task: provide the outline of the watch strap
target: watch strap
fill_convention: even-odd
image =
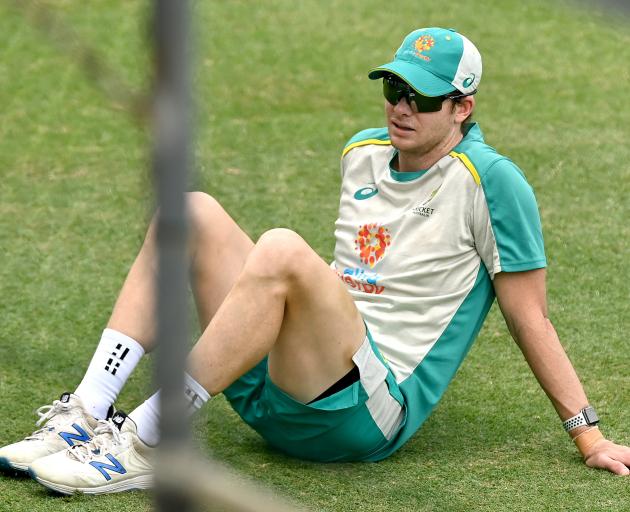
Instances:
[[[563,422],[563,426],[566,432],[570,431],[581,426],[591,426],[595,425],[600,421],[593,407],[589,405],[585,408],[581,410],[578,414],[570,418]]]

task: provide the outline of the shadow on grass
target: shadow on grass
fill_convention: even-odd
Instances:
[[[18,480],[30,480],[30,475],[26,472],[20,471],[2,466],[0,466],[0,478],[14,478]]]

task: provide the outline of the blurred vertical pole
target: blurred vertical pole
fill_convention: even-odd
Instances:
[[[187,225],[184,195],[187,187],[190,153],[188,34],[188,2],[184,0],[155,0],[154,24],[155,72],[153,115],[154,143],[153,163],[158,206],[157,231],[158,248],[157,309],[157,356],[155,377],[161,391],[160,414],[161,439],[156,462],[156,509],[161,512],[174,511],[183,512],[190,509],[186,498],[160,476],[160,461],[168,458],[167,454],[185,451],[188,446],[189,428],[184,398],[184,371],[188,345],[187,281],[188,273],[186,257]]]

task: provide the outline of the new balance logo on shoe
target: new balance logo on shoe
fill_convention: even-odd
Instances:
[[[75,442],[83,442],[87,443],[91,439],[89,435],[85,430],[75,423],[73,423],[72,426],[76,431],[78,433],[66,432],[59,432],[59,436],[61,436],[68,444],[71,447],[75,445]]]
[[[125,420],[126,416],[121,413],[117,413],[112,417],[112,421],[118,428],[120,430]]]
[[[114,472],[121,474],[126,474],[127,472],[120,462],[109,453],[104,456],[113,463],[111,465],[97,461],[93,461],[88,463],[102,473],[106,481],[111,480],[111,475],[107,472],[108,470]]]
[[[112,357],[108,359],[104,369],[109,372],[113,375],[115,375],[119,367],[120,369],[120,364],[125,358],[129,351],[129,348],[125,348],[121,353],[122,348],[122,344],[118,343],[115,349],[112,353]]]

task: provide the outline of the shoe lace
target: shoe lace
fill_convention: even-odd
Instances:
[[[110,419],[106,420],[98,420],[97,425],[94,430],[94,437],[87,443],[80,445],[76,445],[68,449],[70,455],[80,462],[84,463],[89,461],[102,453],[109,451],[116,446],[123,444],[124,439],[117,425]]]
[[[36,412],[40,418],[36,421],[36,426],[39,427],[45,424],[57,422],[52,419],[56,416],[59,416],[70,411],[74,407],[68,402],[62,402],[59,400],[54,400],[52,404],[39,407]],[[50,430],[49,428],[40,428],[27,437],[26,438],[27,440],[34,439],[40,439],[44,433]]]

